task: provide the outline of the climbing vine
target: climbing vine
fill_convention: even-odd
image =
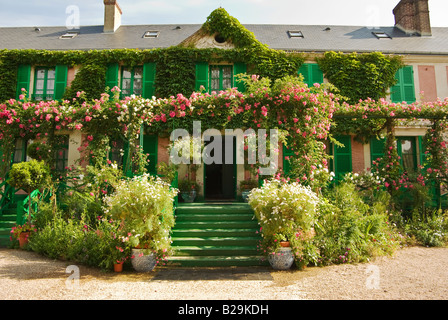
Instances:
[[[336,87],[339,95],[349,104],[355,104],[362,100],[369,99],[377,101],[387,96],[389,88],[396,84],[395,74],[403,65],[401,56],[388,56],[378,52],[358,54],[354,53],[347,54],[330,51],[325,53],[323,57],[316,59],[320,68],[324,73],[326,78]],[[332,131],[336,134],[345,134],[350,133],[355,134],[355,139],[361,142],[365,142],[377,135],[383,130],[386,123],[384,119],[361,118],[348,119],[350,118],[339,119]]]

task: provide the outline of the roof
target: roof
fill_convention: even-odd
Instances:
[[[258,40],[273,49],[289,51],[310,52],[340,51],[345,52],[368,52],[379,51],[384,53],[407,54],[425,54],[448,55],[448,28],[432,27],[432,36],[410,36],[395,27],[383,27],[376,29],[371,29],[364,26],[293,25],[248,24],[243,26],[253,33]],[[0,49],[37,49],[60,50],[76,50],[134,48],[144,49],[163,48],[177,45],[200,29],[202,24],[187,24],[183,25],[167,24],[165,25],[136,25],[122,26],[114,33],[103,33],[103,26],[83,26],[78,29],[79,34],[71,39],[60,39],[61,35],[68,33],[66,27],[39,27],[40,31],[36,31],[34,27],[14,27],[0,28]],[[143,38],[144,33],[148,31],[159,31],[159,36],[155,38]],[[290,37],[287,31],[299,31],[303,32],[303,38]],[[390,37],[378,39],[372,32],[386,32]]]

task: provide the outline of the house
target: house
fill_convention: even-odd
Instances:
[[[122,96],[136,94],[150,99],[155,93],[155,84],[158,74],[165,71],[155,62],[124,64],[118,61],[112,62],[114,53],[126,48],[157,51],[178,46],[202,49],[234,49],[238,47],[236,39],[226,39],[218,32],[206,34],[201,31],[203,24],[183,25],[121,25],[121,15],[124,14],[116,1],[104,0],[104,26],[82,26],[78,29],[69,30],[65,27],[22,27],[0,28],[0,48],[24,53],[29,49],[55,51],[67,56],[71,54],[66,63],[45,61],[45,54],[41,54],[32,63],[24,59],[17,66],[17,82],[10,92],[15,92],[17,100],[24,87],[33,100],[61,99],[82,68],[82,64],[72,61],[84,61],[75,55],[79,52],[102,51],[109,61],[104,87],[120,87]],[[402,55],[405,66],[396,73],[397,82],[388,98],[393,102],[405,101],[409,103],[419,100],[431,101],[448,96],[448,28],[437,28],[431,27],[427,0],[401,0],[394,9],[395,25],[376,28],[360,26],[312,25],[244,25],[244,29],[266,48],[288,53],[305,53],[306,61],[297,72],[303,75],[305,81],[310,87],[315,83],[327,82],[315,59],[330,51],[366,53],[379,51],[385,54]],[[237,191],[238,183],[248,177],[242,166],[224,164],[217,167],[203,165],[197,172],[196,180],[205,186],[199,193],[200,199],[236,199],[239,195]],[[252,68],[243,62],[218,59],[214,62],[196,62],[190,80],[196,90],[203,86],[211,92],[239,86],[235,76]],[[339,174],[352,171],[359,172],[371,167],[373,161],[381,152],[381,141],[376,139],[366,143],[359,142],[351,135],[337,137],[345,148],[333,148],[334,158],[333,169]],[[425,126],[396,127],[399,151],[405,167],[415,167],[419,164],[422,153],[421,138],[426,132]],[[150,154],[150,172],[155,172],[157,163],[169,161],[166,148],[169,144],[169,138],[165,136],[144,135],[144,150]],[[59,163],[61,168],[75,163],[80,157],[79,147],[85,137],[78,133],[67,133],[66,143],[61,148]],[[13,161],[23,161],[26,156],[26,142],[18,139]],[[284,158],[288,151],[284,149],[280,156],[280,168],[285,167]],[[119,155],[116,151],[112,156],[119,161]],[[117,141],[116,150],[124,147]]]

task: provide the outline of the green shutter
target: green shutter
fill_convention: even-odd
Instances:
[[[314,85],[314,83],[319,83],[319,84],[323,83],[323,73],[320,68],[318,64],[311,64],[311,71],[312,85]]]
[[[209,89],[209,67],[208,63],[201,62],[196,64],[196,71],[195,75],[196,75],[195,87],[195,91],[200,91],[200,87],[203,86],[205,89],[207,93]]]
[[[54,100],[58,100],[62,99],[63,95],[64,95],[67,84],[67,80],[68,68],[66,65],[56,65],[55,70],[55,79]]]
[[[413,70],[413,66],[405,66],[397,71],[395,78],[397,81],[396,85],[391,88],[391,101],[395,103],[400,103],[404,101],[408,103],[412,103],[416,101],[414,83]]]
[[[143,66],[143,80],[142,97],[147,99],[151,99],[155,94],[155,84],[156,68],[156,64],[154,63],[145,63]]]
[[[287,148],[284,144],[283,147],[283,169],[285,176],[288,176],[290,172],[291,168],[291,164],[290,161],[285,157],[290,157],[294,156],[294,152],[289,148]]]
[[[106,82],[105,86],[109,88],[110,91],[113,87],[118,86],[118,79],[119,67],[118,63],[115,63],[108,66],[106,72]]]
[[[235,76],[239,74],[245,73],[247,72],[247,68],[246,64],[242,63],[235,63],[233,68],[234,78],[235,80]],[[245,86],[244,82],[234,80],[235,84],[235,85],[233,86],[237,88],[239,92],[245,92]]]
[[[383,138],[381,139],[372,138],[370,142],[370,146],[371,162],[375,161],[379,158],[381,159],[384,155],[384,151],[386,139]]]
[[[309,64],[305,63],[304,62],[298,71],[298,74],[301,74],[303,77],[303,82],[306,84],[308,84],[309,80]]]
[[[30,82],[31,66],[29,65],[20,65],[19,66],[18,65],[17,76],[16,97],[17,101],[22,93],[21,89],[24,88],[27,92],[29,98],[30,93],[29,90],[30,86]]]
[[[147,165],[147,169],[149,174],[153,175],[157,174],[158,149],[158,136],[156,135],[144,135],[143,138],[143,150],[145,154],[149,154],[148,158],[149,162]]]
[[[335,176],[338,181],[347,173],[352,171],[352,163],[351,140],[351,136],[340,136],[334,138],[338,141],[345,146],[341,147],[334,145],[334,162]]]
[[[304,83],[305,83],[310,87],[314,86],[314,83],[319,83],[319,84],[323,83],[323,73],[320,68],[318,64],[311,63],[304,63],[300,68],[298,72],[298,73],[303,75],[304,79]]]
[[[419,157],[418,155],[419,161],[419,165],[424,166],[426,162],[427,156],[425,153],[426,149],[425,149],[423,141],[423,137],[422,136],[418,136],[418,141]]]

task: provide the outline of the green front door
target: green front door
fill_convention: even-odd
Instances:
[[[158,151],[158,136],[156,135],[149,135],[145,134],[143,137],[143,152],[148,155],[148,159],[149,161],[146,167],[148,173],[152,175],[156,175],[157,173]]]

